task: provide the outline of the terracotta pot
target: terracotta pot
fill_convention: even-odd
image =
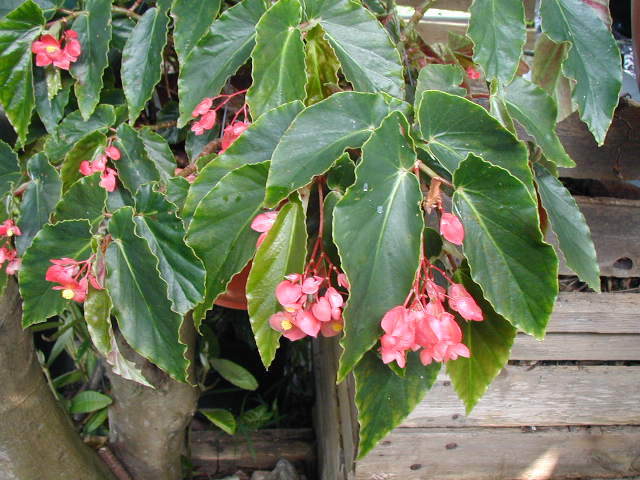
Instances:
[[[234,276],[229,284],[225,293],[219,296],[215,302],[216,305],[228,308],[243,310],[247,310],[246,289],[246,284],[252,263],[250,261],[243,270]]]

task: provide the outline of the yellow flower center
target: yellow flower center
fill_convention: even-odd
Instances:
[[[342,330],[342,325],[337,323],[332,323],[332,325],[331,326],[334,331],[338,332]]]
[[[14,235],[14,232],[12,228],[9,228],[6,233],[7,236],[10,237]]]
[[[47,53],[53,53],[59,50],[59,48],[55,46],[50,45],[45,48]]]
[[[75,295],[75,293],[73,290],[69,289],[65,289],[63,290],[62,291],[62,297],[68,300],[73,299]]]
[[[284,320],[281,322],[281,326],[283,330],[287,331],[293,328],[293,324],[289,321],[288,320]]]

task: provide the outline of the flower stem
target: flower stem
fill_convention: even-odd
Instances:
[[[454,188],[453,184],[449,181],[443,178],[439,175],[436,172],[421,161],[418,161],[417,163],[420,170],[425,173],[430,177],[438,180],[442,183],[448,186]]]

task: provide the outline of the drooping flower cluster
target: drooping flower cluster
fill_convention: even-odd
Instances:
[[[4,263],[7,262],[5,270],[6,274],[13,275],[20,269],[21,263],[21,258],[17,256],[17,251],[10,245],[10,239],[15,236],[20,236],[22,233],[20,229],[11,219],[6,219],[0,226],[0,238],[4,239],[4,243],[0,249],[0,269]]]
[[[103,289],[104,269],[98,273],[99,280],[93,272],[95,256],[92,256],[86,260],[80,261],[71,258],[51,259],[50,261],[53,265],[49,267],[45,275],[45,280],[60,284],[51,288],[54,290],[61,290],[61,294],[63,298],[81,303],[86,299],[89,284],[98,289]]]
[[[101,172],[101,178],[100,185],[109,192],[113,192],[116,187],[117,170],[107,167],[107,163],[109,159],[116,161],[121,158],[121,153],[118,148],[110,144],[105,150],[105,153],[99,155],[96,159],[90,162],[86,160],[82,161],[80,165],[79,170],[83,175],[87,176],[97,172]]]
[[[54,66],[64,70],[69,70],[70,64],[78,60],[81,53],[81,46],[78,40],[78,35],[76,31],[70,29],[65,31],[63,35],[64,41],[64,47],[57,38],[49,34],[42,35],[39,40],[34,41],[31,48],[33,53],[36,54],[36,65],[41,67],[53,64]]]
[[[206,97],[200,102],[192,112],[192,118],[200,117],[198,121],[194,122],[191,129],[196,135],[201,135],[206,131],[212,129],[215,125],[217,117],[217,112],[222,108],[233,98],[238,95],[246,93],[246,90],[241,90],[231,94],[222,94],[215,97]],[[246,102],[236,113],[229,124],[225,127],[221,144],[221,148],[219,154],[224,153],[229,147],[250,125],[248,121],[247,107]],[[244,121],[239,120],[240,113],[243,115]],[[213,108],[214,103],[218,104]]]

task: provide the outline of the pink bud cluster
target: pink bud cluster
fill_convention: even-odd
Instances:
[[[233,98],[238,95],[246,93],[246,90],[240,90],[230,95],[222,94],[215,97],[206,97],[200,102],[192,112],[192,118],[200,117],[198,121],[194,122],[191,129],[196,135],[202,135],[205,131],[213,128],[216,122],[217,116],[217,112]],[[247,120],[247,107],[246,102],[236,113],[229,124],[225,127],[221,144],[221,149],[218,153],[222,155],[229,147],[251,124]],[[243,114],[245,121],[238,120],[240,114]],[[219,102],[214,108],[213,105],[215,102]]]
[[[51,259],[50,261],[53,265],[49,267],[45,275],[45,280],[60,284],[51,288],[54,290],[61,290],[61,294],[63,298],[81,303],[85,301],[88,291],[89,284],[98,289],[103,289],[102,285],[105,273],[103,268],[99,273],[100,280],[93,274],[95,256],[91,256],[88,260],[78,261],[71,258]]]
[[[39,40],[34,41],[31,48],[32,52],[36,55],[36,65],[41,67],[53,64],[54,66],[64,70],[69,70],[70,64],[78,60],[81,53],[81,46],[78,40],[78,35],[76,31],[70,29],[65,31],[63,35],[64,41],[64,48],[58,39],[49,34],[41,36]]]
[[[121,153],[119,149],[113,145],[109,145],[105,150],[105,153],[101,154],[94,160],[90,162],[86,160],[82,161],[80,165],[79,170],[83,175],[87,176],[97,172],[101,172],[101,178],[100,185],[109,192],[113,192],[116,187],[117,170],[107,167],[107,163],[109,159],[116,161],[121,158]]]
[[[311,275],[306,277],[300,274],[295,273],[286,276],[284,281],[280,282],[276,288],[276,297],[285,310],[272,315],[269,320],[271,327],[280,332],[291,341],[298,340],[307,336],[316,337],[320,333],[326,337],[331,337],[339,334],[343,330],[342,308],[344,301],[342,294],[330,285],[330,279],[326,276]]]
[[[17,256],[17,251],[11,247],[10,239],[15,236],[20,236],[22,233],[19,227],[17,227],[12,219],[6,219],[0,226],[0,238],[4,238],[4,243],[2,247],[0,247],[0,268],[7,261],[6,274],[13,275],[20,269],[22,259]]]

